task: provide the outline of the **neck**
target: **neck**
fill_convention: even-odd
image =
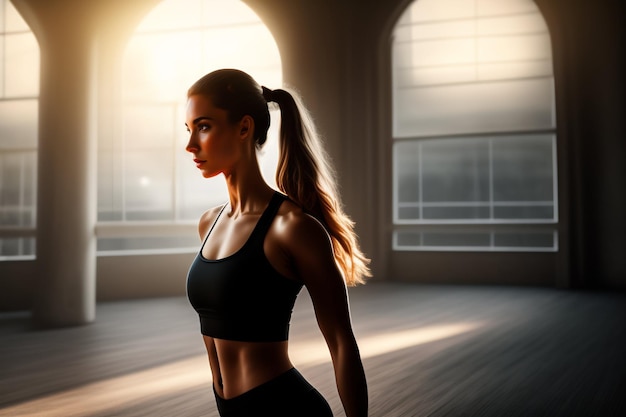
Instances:
[[[262,175],[255,156],[253,162],[249,161],[231,172],[224,175],[225,176],[229,197],[231,210],[229,214],[234,215],[262,211],[266,206],[274,191],[265,181]]]

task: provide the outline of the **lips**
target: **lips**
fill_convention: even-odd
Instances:
[[[197,165],[195,166],[199,167],[206,162],[205,160],[195,159],[193,159],[193,162]]]

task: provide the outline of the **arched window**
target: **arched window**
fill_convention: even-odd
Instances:
[[[35,253],[34,229],[36,225],[36,187],[38,107],[39,83],[39,49],[36,39],[26,23],[8,0],[0,0],[0,260],[32,258]]]
[[[258,16],[244,2],[225,0],[164,0],[145,18],[136,30],[127,47],[123,63],[122,112],[120,134],[99,145],[99,173],[98,218],[100,222],[152,223],[150,236],[129,236],[98,239],[99,253],[123,250],[186,250],[197,247],[197,234],[185,232],[172,237],[172,227],[163,230],[163,236],[154,236],[164,224],[196,224],[203,211],[227,200],[223,178],[203,179],[185,149],[188,138],[184,125],[186,92],[193,82],[210,71],[224,67],[241,69],[249,73],[260,83],[276,88],[282,84],[280,54],[272,36]],[[277,158],[277,133],[270,132],[266,146],[260,156],[264,173],[271,183],[273,179]]]
[[[417,0],[409,6],[396,25],[393,44],[393,219],[394,225],[393,246],[395,250],[439,250],[557,251],[557,199],[554,91],[550,39],[546,25],[536,5],[530,0]]]

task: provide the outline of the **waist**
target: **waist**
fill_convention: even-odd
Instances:
[[[288,355],[288,345],[287,341],[277,342],[246,342],[217,339],[204,336],[207,349],[211,352],[210,346],[214,346],[214,355],[208,354],[214,379],[214,387],[217,393],[224,398],[232,398],[240,395],[275,378],[293,367]]]

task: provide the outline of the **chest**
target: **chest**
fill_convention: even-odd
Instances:
[[[212,260],[216,260],[226,258],[240,251],[249,240],[261,215],[255,215],[251,214],[241,216],[236,219],[228,218],[228,216],[224,216],[217,221],[209,232],[202,248],[202,255],[205,259]]]

